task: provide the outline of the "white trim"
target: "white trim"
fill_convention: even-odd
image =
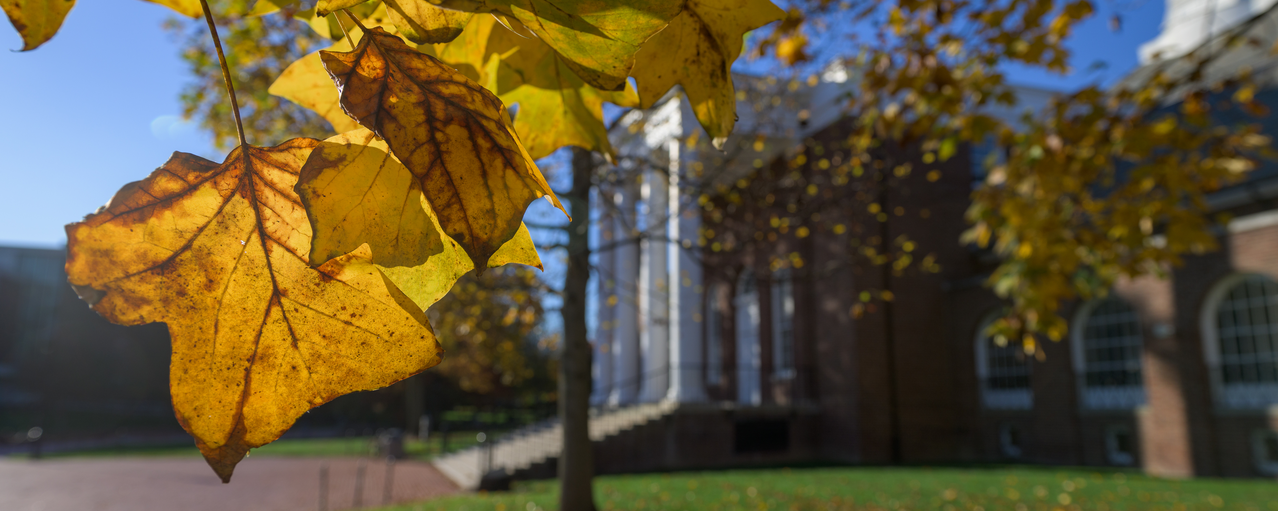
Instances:
[[[1119,387],[1088,387],[1087,382],[1085,347],[1084,336],[1088,321],[1098,305],[1107,299],[1123,299],[1116,296],[1091,300],[1082,305],[1075,314],[1070,325],[1070,346],[1075,375],[1075,382],[1079,397],[1079,407],[1090,410],[1130,410],[1146,403],[1146,397],[1143,385],[1138,385]]]
[[[1227,224],[1227,230],[1231,233],[1240,233],[1278,225],[1278,210],[1272,210],[1259,213],[1237,217]]]
[[[997,312],[993,312],[986,315],[984,319],[980,322],[974,336],[974,340],[978,385],[978,390],[983,406],[988,409],[1003,410],[1028,410],[1033,408],[1033,399],[1032,388],[1020,389],[992,389],[987,387],[990,371],[988,360],[988,346],[993,340],[984,333],[986,329],[998,316]]]
[[[1278,384],[1235,384],[1226,389],[1223,383],[1220,368],[1220,344],[1217,313],[1220,305],[1226,295],[1236,286],[1252,278],[1261,278],[1274,282],[1271,277],[1258,273],[1235,273],[1220,279],[1209,291],[1200,310],[1200,328],[1204,360],[1207,365],[1214,403],[1217,409],[1236,410],[1263,410],[1278,403]]]

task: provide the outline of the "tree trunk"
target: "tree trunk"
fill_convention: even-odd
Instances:
[[[567,247],[568,257],[563,296],[562,316],[564,336],[562,346],[558,392],[559,414],[563,428],[563,450],[558,461],[558,472],[560,484],[560,511],[595,511],[592,482],[594,472],[592,447],[588,430],[589,397],[591,393],[591,349],[587,339],[586,318],[587,289],[590,271],[589,256],[590,189],[593,166],[590,151],[574,148],[572,154],[572,188],[568,198],[572,219],[569,225]]]

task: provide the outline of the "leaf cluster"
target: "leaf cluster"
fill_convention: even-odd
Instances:
[[[128,184],[103,209],[68,227],[68,279],[92,308],[117,324],[167,323],[172,337],[171,391],[179,420],[224,482],[248,450],[277,439],[302,413],[342,394],[386,386],[439,363],[442,348],[425,314],[465,275],[512,262],[541,267],[522,217],[530,202],[542,197],[564,210],[534,161],[570,144],[610,155],[601,104],[640,106],[679,84],[689,89],[698,117],[714,137],[726,137],[736,118],[729,68],[741,50],[741,34],[780,16],[768,0],[623,0],[605,3],[564,0],[262,0],[250,7],[240,0],[218,2],[231,42],[231,59],[225,58],[212,8],[205,0],[158,0],[186,16],[204,15],[218,60],[199,50],[184,55],[198,74],[220,68],[231,102],[229,108],[214,100],[212,81],[194,84],[185,95],[188,111],[212,128],[220,145],[231,145],[231,118],[238,143],[221,164],[181,152],[142,181]],[[433,311],[458,356],[445,368],[475,392],[516,384],[533,376],[524,354],[538,313],[536,279],[527,270],[502,271],[506,294],[494,294],[468,280],[464,294]],[[51,38],[72,3],[14,0],[2,4],[30,50]],[[248,139],[324,131],[324,121],[339,133],[324,140],[299,136],[270,147],[249,146]],[[306,53],[324,39],[334,41],[326,50]],[[293,101],[285,108],[267,93]],[[302,22],[314,33],[298,34]]]

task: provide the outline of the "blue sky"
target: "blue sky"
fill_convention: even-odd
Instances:
[[[64,244],[63,226],[100,207],[122,184],[143,178],[177,150],[221,160],[205,135],[179,119],[181,108],[178,96],[188,72],[178,55],[179,45],[160,26],[172,14],[163,7],[135,0],[118,0],[109,2],[80,1],[71,12],[58,36],[34,52],[0,51],[0,95],[4,103],[0,134],[0,245],[52,247]],[[1114,12],[1113,4],[1102,1],[1099,15],[1082,25],[1069,43],[1075,50],[1074,67],[1080,71],[1068,77],[1011,69],[1012,82],[1065,91],[1097,80],[1111,81],[1136,65],[1136,47],[1157,35],[1164,5],[1160,0],[1147,0],[1122,10],[1125,25],[1117,34],[1108,28],[1108,16]],[[0,22],[0,49],[21,48],[20,39],[6,22]],[[1095,60],[1108,63],[1102,72],[1083,73]]]

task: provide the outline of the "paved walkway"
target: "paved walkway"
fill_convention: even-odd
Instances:
[[[327,511],[382,506],[385,496],[387,465],[381,460],[349,458],[309,458],[251,457],[240,463],[230,484],[223,485],[201,458],[130,457],[124,458],[55,459],[34,461],[25,459],[0,458],[0,511],[308,511],[321,509],[320,473],[327,466],[328,478]],[[426,462],[402,461],[394,464],[390,503],[411,502],[458,492],[456,486]],[[365,467],[362,498],[356,499],[356,478],[360,466]]]

